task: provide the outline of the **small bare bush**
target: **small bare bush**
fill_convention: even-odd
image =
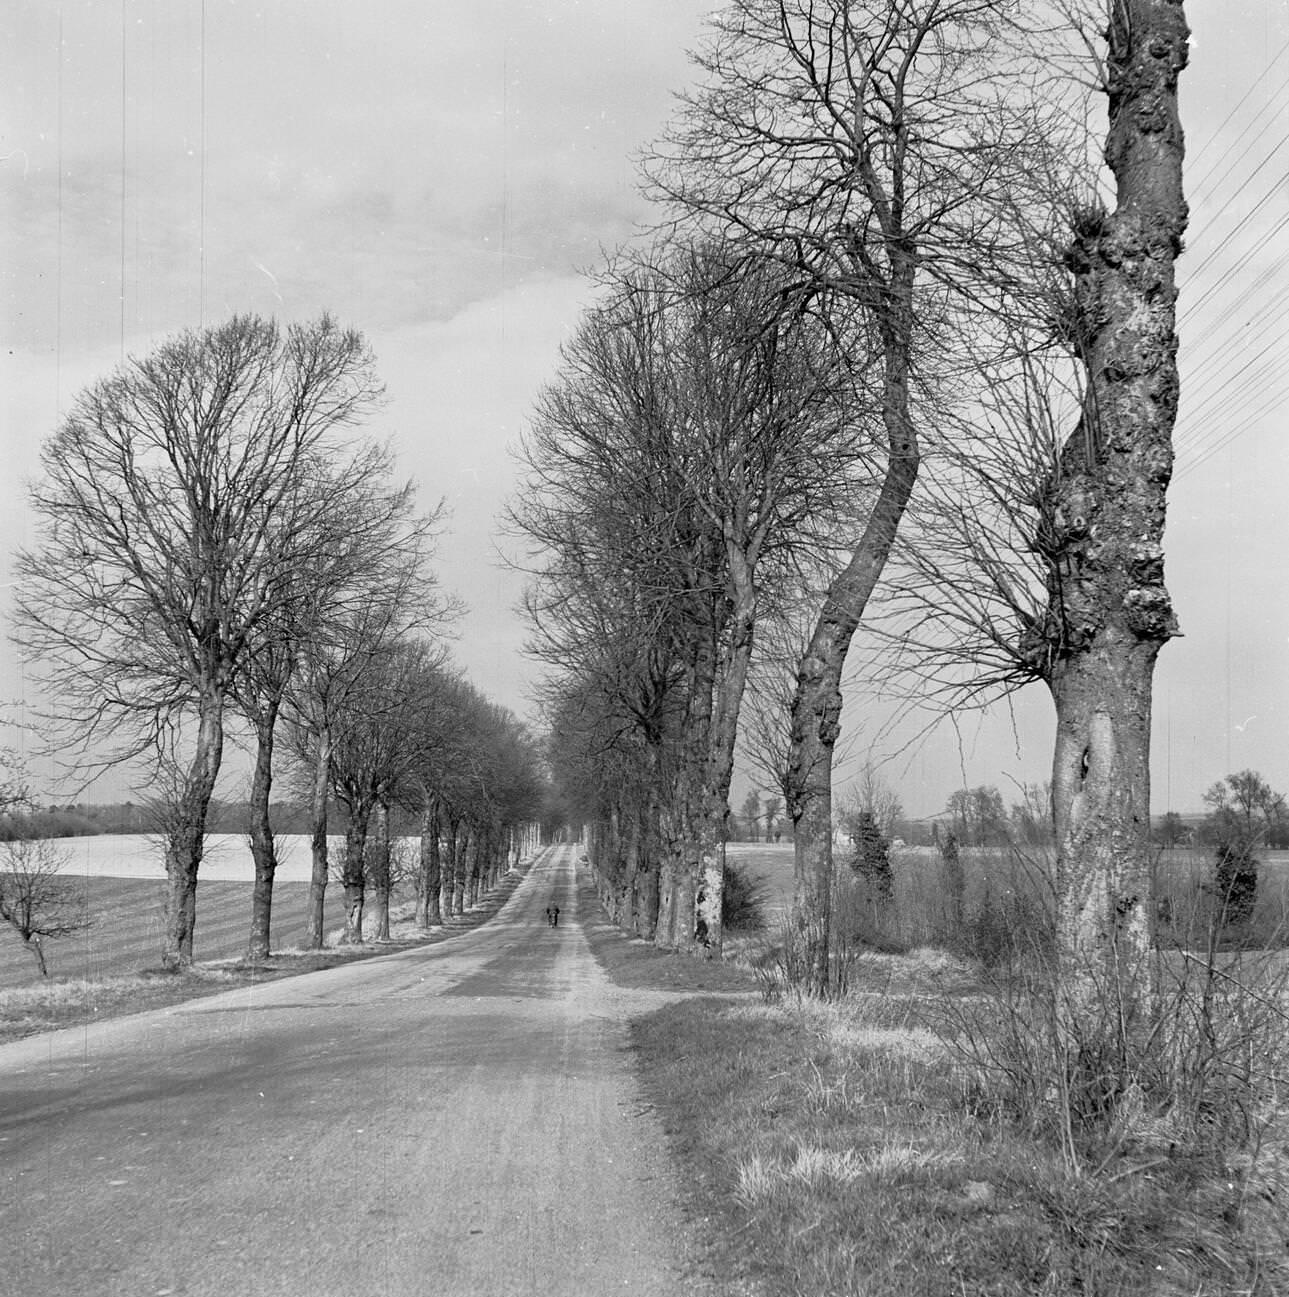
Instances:
[[[0,845],[0,918],[12,928],[36,962],[42,976],[48,976],[47,958],[43,946],[44,940],[70,935],[87,927],[90,922],[86,909],[84,894],[77,884],[60,876],[68,858],[51,840],[16,836]]]
[[[942,1002],[942,1035],[962,1061],[963,1098],[979,1114],[1001,1116],[1059,1144],[1072,1170],[1106,1167],[1123,1155],[1227,1159],[1262,1146],[1273,1133],[1278,1141],[1289,1074],[1289,963],[1276,954],[1212,951],[1202,954],[1179,950],[1159,960],[1160,992],[1152,1006],[1125,981],[1089,975],[1079,981],[1096,989],[1075,1004],[1052,959],[1039,958],[990,978],[985,996]]]
[[[828,974],[826,987],[817,987],[813,953],[822,937],[817,919],[790,913],[781,920],[775,943],[755,962],[754,969],[762,996],[770,1004],[788,996],[800,1000],[807,995],[833,999],[845,997],[850,991],[857,962],[868,950],[903,950],[883,933],[882,916],[890,908],[867,882],[845,869],[833,880],[832,917],[828,935]]]

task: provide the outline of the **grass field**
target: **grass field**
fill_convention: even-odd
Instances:
[[[169,1006],[236,987],[289,977],[417,946],[442,942],[486,922],[505,902],[526,873],[526,864],[509,874],[473,908],[426,932],[412,925],[413,900],[394,894],[391,906],[391,940],[352,945],[331,944],[321,951],[298,949],[304,929],[305,884],[286,883],[275,889],[285,900],[275,911],[273,954],[266,962],[244,963],[251,884],[214,881],[199,886],[196,963],[180,975],[159,971],[159,883],[117,879],[90,879],[86,884],[100,920],[97,929],[64,944],[62,964],[53,966],[48,980],[37,977],[34,960],[15,941],[1,952],[5,968],[14,967],[14,980],[0,983],[0,1043],[36,1033]],[[329,937],[341,930],[340,890],[329,896],[327,911]]]
[[[1003,922],[1014,922],[1028,902],[1032,914],[1051,906],[1051,849],[965,848],[962,852],[965,912],[987,924],[990,910]],[[910,948],[938,944],[952,928],[939,853],[932,847],[909,847],[891,852],[895,903],[882,917],[883,928],[895,944]],[[1164,944],[1204,945],[1216,904],[1212,886],[1214,870],[1213,853],[1202,848],[1160,850],[1156,857],[1156,899],[1160,904],[1159,936]],[[729,843],[726,858],[758,880],[764,889],[769,930],[774,932],[791,905],[793,886],[793,849],[791,844]],[[1289,945],[1289,852],[1259,851],[1258,901],[1248,928],[1256,941],[1271,947]],[[840,877],[847,876],[841,867],[849,850],[838,848],[836,856]]]
[[[44,942],[50,977],[58,979],[96,979],[133,973],[160,965],[163,883],[155,880],[92,877],[68,879],[77,890],[91,921],[89,927],[68,937]],[[198,881],[195,957],[204,963],[243,955],[249,939],[251,884],[238,882]],[[274,949],[297,947],[304,941],[308,884],[278,883],[274,895],[272,942]],[[41,981],[35,961],[10,927],[0,927],[0,988],[35,984]],[[341,889],[329,886],[326,914],[328,932],[344,925]]]

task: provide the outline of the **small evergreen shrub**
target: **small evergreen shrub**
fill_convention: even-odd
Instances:
[[[1246,926],[1253,912],[1257,897],[1258,873],[1258,861],[1247,838],[1241,835],[1218,843],[1215,853],[1214,881],[1216,894],[1221,908],[1221,919],[1223,926],[1241,928]]]
[[[766,926],[766,912],[769,896],[761,880],[743,867],[726,862],[722,898],[722,924],[724,929],[748,932],[762,932]]]
[[[850,862],[852,870],[866,882],[870,890],[879,902],[890,902],[894,894],[894,882],[890,854],[890,845],[877,823],[872,812],[862,811],[857,814],[855,825],[855,850]]]

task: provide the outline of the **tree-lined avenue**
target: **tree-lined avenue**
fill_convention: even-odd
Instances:
[[[493,921],[450,942],[205,999],[167,1010],[32,1038],[0,1048],[0,1210],[6,1223],[6,1280],[29,1297],[86,1293],[197,1297],[201,1294],[514,1294],[671,1294],[681,1290],[676,1266],[681,1237],[659,1132],[638,1101],[624,1049],[626,1000],[597,967],[580,926],[572,846],[545,852]],[[560,905],[559,927],[549,928],[543,910]]]

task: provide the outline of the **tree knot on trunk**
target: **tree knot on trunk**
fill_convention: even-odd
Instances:
[[[1126,594],[1123,603],[1124,611],[1129,629],[1140,639],[1163,642],[1179,634],[1179,625],[1167,591],[1158,586],[1133,587]]]
[[[1164,555],[1162,545],[1156,541],[1142,541],[1131,548],[1129,555],[1129,571],[1133,581],[1136,586],[1158,588],[1162,585],[1164,574]]]

